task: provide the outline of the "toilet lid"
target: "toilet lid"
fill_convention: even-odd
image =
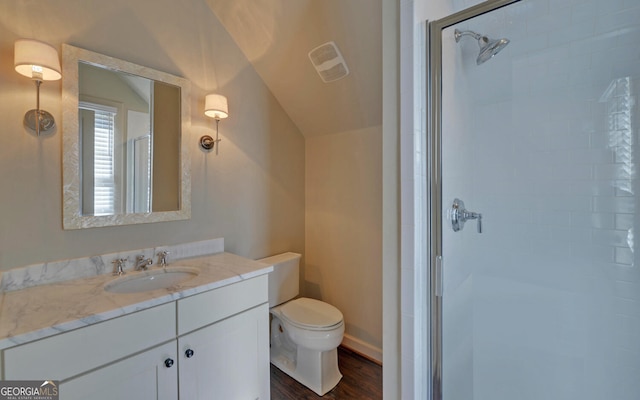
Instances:
[[[282,314],[291,324],[310,329],[331,327],[340,323],[343,321],[343,315],[336,307],[318,300],[307,298],[298,298],[283,305],[281,309]]]

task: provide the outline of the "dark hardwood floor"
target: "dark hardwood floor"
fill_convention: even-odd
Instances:
[[[329,399],[350,400],[354,399],[373,400],[382,399],[382,367],[375,363],[340,346],[338,352],[339,367],[343,377],[336,387],[321,398],[312,391],[296,381],[271,364],[271,400],[284,400]]]

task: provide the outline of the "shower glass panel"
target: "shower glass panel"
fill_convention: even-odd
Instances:
[[[441,206],[433,210],[443,216],[440,228],[442,255],[442,391],[444,400],[636,400],[640,398],[640,269],[635,228],[640,227],[638,165],[640,161],[638,96],[640,91],[640,1],[553,0],[524,0],[490,12],[473,16],[440,30],[442,51],[441,86],[441,133],[441,175],[430,178],[441,184]],[[511,41],[500,53],[477,66],[480,45],[473,35],[455,40],[455,29]],[[450,210],[456,198],[462,200],[466,209],[481,215],[482,233],[471,219],[457,232],[452,229]]]

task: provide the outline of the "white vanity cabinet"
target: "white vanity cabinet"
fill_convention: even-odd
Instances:
[[[266,275],[178,301],[178,337],[180,399],[199,400],[222,400],[235,399],[268,400],[270,396],[269,375],[269,339],[268,282]]]
[[[171,400],[238,399],[269,400],[269,345],[267,275],[262,275],[151,308],[4,350],[4,371],[3,380],[60,380],[60,398],[66,400],[102,399]]]
[[[146,400],[174,400],[178,398],[178,372],[175,342],[173,341],[98,369],[71,380],[63,382],[60,386],[60,399],[80,399],[103,400],[125,399]]]

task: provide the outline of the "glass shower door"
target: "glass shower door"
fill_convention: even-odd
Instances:
[[[640,89],[640,1],[610,1],[523,0],[489,12],[454,16],[438,30],[441,49],[439,114],[442,120],[434,148],[441,167],[433,169],[431,178],[441,195],[433,211],[440,214],[440,248],[431,248],[434,256],[442,256],[441,310],[442,398],[446,400],[636,400],[640,398],[640,275],[634,231],[639,222],[638,175],[638,96]],[[504,38],[511,41],[493,57],[479,55],[485,45]]]

